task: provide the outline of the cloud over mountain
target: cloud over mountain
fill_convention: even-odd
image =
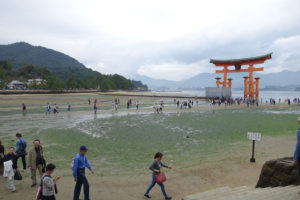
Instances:
[[[198,73],[213,72],[214,66],[208,63],[209,58],[216,58],[220,59],[248,57],[274,52],[273,59],[265,64],[265,73],[276,72],[287,70],[295,71],[300,70],[299,62],[300,32],[299,22],[300,18],[300,2],[296,0],[249,0],[241,1],[237,0],[185,1],[161,1],[155,0],[146,2],[137,0],[124,1],[120,0],[102,1],[92,0],[87,2],[78,0],[71,0],[61,1],[57,0],[45,1],[31,0],[23,1],[12,0],[0,2],[0,44],[7,44],[18,41],[25,41],[35,45],[45,46],[64,52],[90,67],[103,73],[118,73],[132,78],[137,74],[144,75],[154,78],[162,78],[170,80],[180,80],[187,79]]]

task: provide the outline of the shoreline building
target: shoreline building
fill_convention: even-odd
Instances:
[[[7,84],[7,88],[13,90],[23,90],[27,88],[27,85],[24,83],[18,80],[12,80],[11,82]]]

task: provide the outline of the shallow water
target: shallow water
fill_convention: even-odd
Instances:
[[[262,109],[237,109],[208,111],[202,110],[181,111],[177,109],[171,110],[162,114],[155,114],[150,106],[145,106],[138,112],[133,109],[122,109],[117,111],[107,110],[100,110],[96,116],[89,108],[82,111],[62,112],[56,115],[46,115],[40,111],[32,111],[24,115],[11,112],[0,113],[0,137],[4,142],[6,146],[14,144],[15,132],[21,132],[27,140],[40,139],[45,147],[47,159],[52,160],[61,168],[67,168],[71,159],[78,150],[79,145],[87,145],[89,149],[89,159],[94,166],[101,168],[104,174],[118,173],[123,174],[147,171],[148,166],[151,162],[154,153],[160,151],[164,153],[166,163],[173,159],[175,167],[187,167],[199,164],[208,157],[221,154],[234,143],[241,141],[247,141],[246,136],[248,131],[260,132],[265,136],[271,136],[290,135],[294,134],[297,127],[296,119],[300,113],[298,107],[279,109],[274,108]],[[175,107],[171,103],[169,107]]]

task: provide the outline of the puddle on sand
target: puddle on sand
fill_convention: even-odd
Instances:
[[[265,109],[260,112],[271,114],[296,114],[300,115],[300,110],[271,110]]]

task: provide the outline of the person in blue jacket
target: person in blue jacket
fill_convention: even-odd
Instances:
[[[297,132],[297,143],[296,148],[294,154],[294,161],[295,165],[298,165],[298,172],[300,177],[300,164],[299,166],[300,158],[300,128]],[[298,122],[300,126],[300,117],[298,117]]]
[[[17,133],[16,136],[17,140],[16,145],[16,152],[15,152],[17,156],[17,161],[20,157],[22,158],[23,170],[26,170],[26,158],[25,158],[27,154],[26,149],[27,143],[25,139],[23,138],[21,133]]]
[[[79,200],[82,184],[83,184],[84,188],[84,200],[89,200],[89,184],[87,179],[85,175],[85,167],[86,167],[90,170],[93,175],[94,173],[94,172],[86,158],[85,155],[87,151],[88,150],[86,146],[81,146],[80,148],[80,152],[76,155],[74,159],[73,172],[73,176],[76,183],[74,191],[74,200]]]

